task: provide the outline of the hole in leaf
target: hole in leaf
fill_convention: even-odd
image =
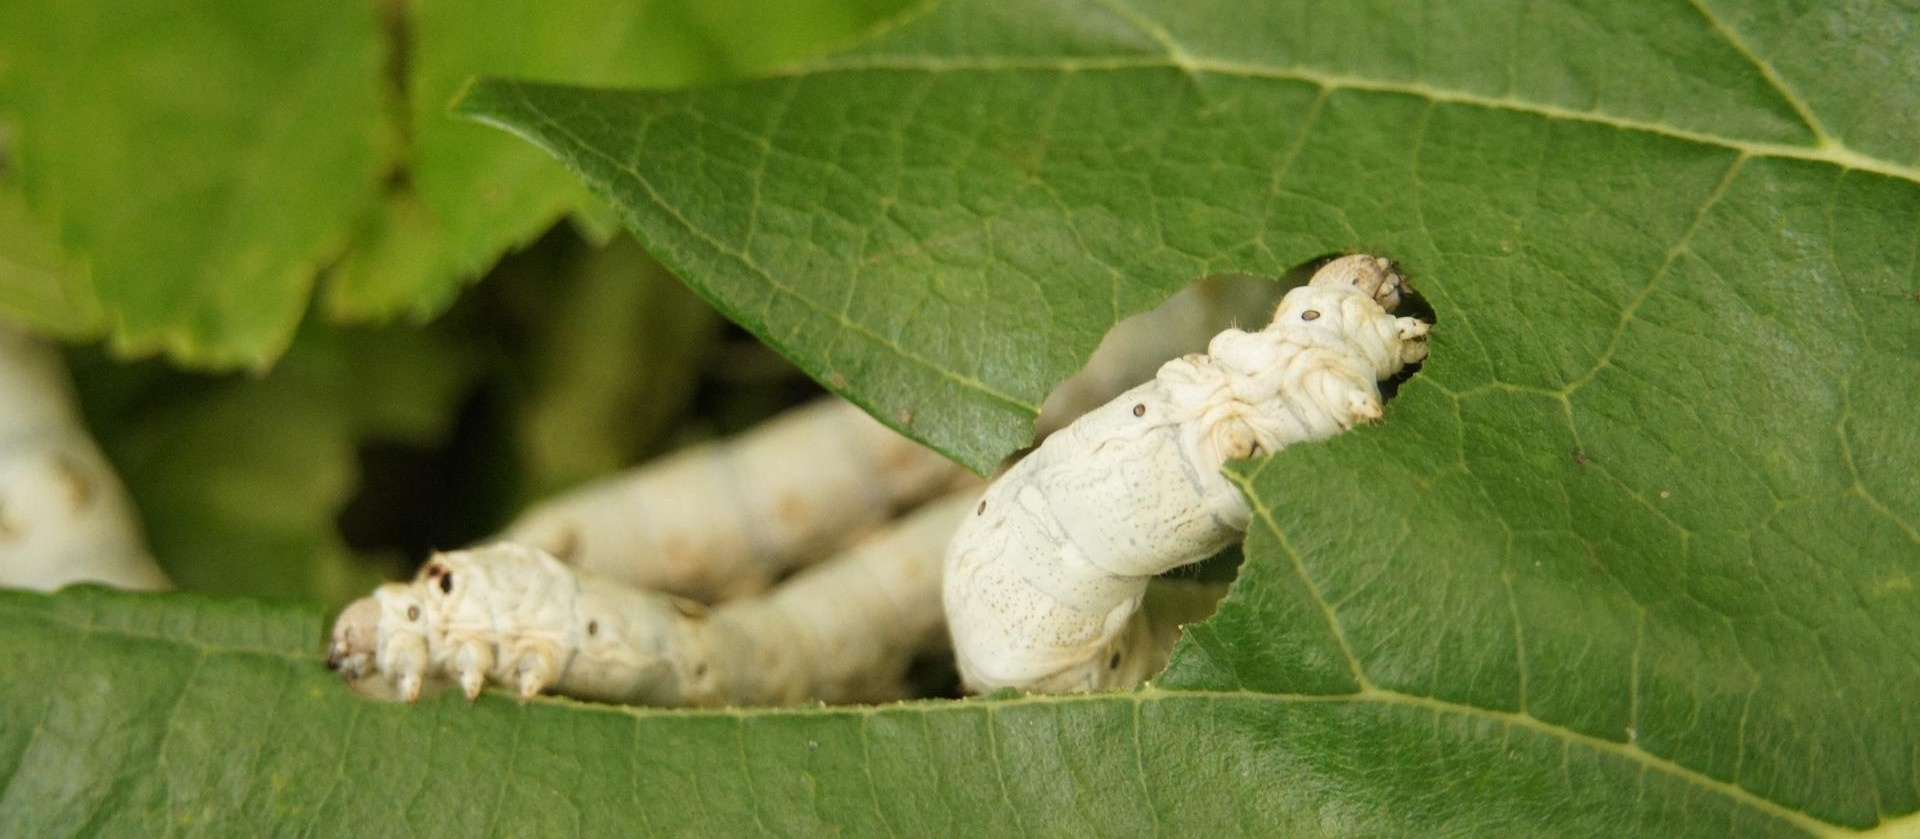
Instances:
[[[1189,353],[1205,352],[1212,337],[1231,327],[1253,332],[1267,326],[1281,298],[1290,290],[1306,284],[1318,270],[1346,253],[1330,253],[1299,264],[1276,279],[1244,275],[1218,275],[1194,282],[1154,309],[1119,322],[1106,334],[1085,368],[1051,392],[1036,423],[1036,442],[1069,424],[1082,413],[1105,404],[1127,389],[1151,379],[1163,363]],[[1181,624],[1211,617],[1225,588],[1236,579],[1245,555],[1237,542],[1212,557],[1166,572],[1149,590],[1145,610],[1156,625],[1177,615]],[[1435,312],[1429,301],[1417,290],[1417,278],[1411,277],[1393,314],[1435,323]],[[1383,401],[1393,399],[1400,385],[1416,374],[1422,365],[1415,363],[1379,384]],[[1311,323],[1325,315],[1315,311],[1300,320]],[[1150,413],[1135,407],[1133,416]]]

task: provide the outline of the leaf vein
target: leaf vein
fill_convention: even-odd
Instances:
[[[1635,295],[1622,309],[1617,322],[1605,346],[1589,369],[1560,389],[1564,397],[1571,397],[1603,371],[1612,365],[1612,359],[1629,325],[1655,289],[1666,276],[1680,256],[1687,252],[1689,244],[1711,211],[1720,201],[1749,157],[1743,154],[1735,158],[1703,201],[1677,240],[1667,251],[1661,264]],[[1689,401],[1682,399],[1680,404],[1691,405]]]
[[[1321,613],[1355,681],[1364,689],[1371,689],[1372,685],[1346,637],[1344,629],[1305,567],[1301,554],[1288,540],[1260,495],[1253,490],[1246,477],[1235,473],[1229,473],[1230,479],[1239,484],[1244,494],[1249,500],[1257,517],[1274,537],[1291,562],[1295,574],[1308,591],[1313,601]]]
[[[1414,96],[1445,104],[1455,104],[1529,114],[1550,119],[1574,121],[1663,136],[1698,144],[1722,147],[1752,157],[1775,157],[1814,161],[1920,183],[1920,167],[1869,156],[1835,141],[1812,146],[1756,141],[1637,119],[1505,96],[1493,96],[1414,83],[1387,81],[1295,68],[1198,58],[1186,67],[1158,57],[1067,58],[1012,59],[1002,58],[954,58],[862,57],[819,62],[792,68],[779,75],[873,72],[953,73],[990,71],[1103,72],[1161,69],[1253,79],[1267,79],[1303,82],[1331,89]]]
[[[1801,99],[1772,65],[1763,59],[1736,33],[1711,10],[1703,0],[1688,0],[1689,4],[1701,17],[1727,44],[1751,63],[1783,100],[1796,114],[1813,134],[1822,147],[1836,147],[1840,145],[1830,134],[1805,101]]]

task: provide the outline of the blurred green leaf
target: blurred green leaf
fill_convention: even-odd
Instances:
[[[93,0],[31,0],[0,4],[0,114],[14,129],[9,180],[84,272],[68,272],[60,297],[79,304],[77,324],[106,328],[120,351],[140,355],[163,351],[178,362],[211,367],[266,366],[285,349],[304,310],[316,270],[340,253],[356,219],[371,205],[387,155],[378,79],[385,53],[371,0],[319,3],[239,3],[217,0],[148,4]],[[0,302],[16,308],[22,295],[9,291]],[[105,317],[90,316],[95,297]]]
[[[446,105],[473,74],[512,74],[596,84],[675,86],[715,80],[815,53],[897,10],[900,0],[781,0],[777,3],[596,0],[380,3],[369,0],[311,6],[197,0],[160,9],[105,0],[30,0],[0,8],[0,116],[13,128],[10,180],[26,201],[0,197],[0,267],[0,283],[0,307],[45,330],[76,339],[108,334],[124,355],[164,352],[177,362],[202,368],[269,367],[292,338],[318,273],[332,265],[323,293],[325,310],[338,320],[430,319],[499,258],[572,213],[589,237],[604,241],[618,225],[561,167],[508,137],[447,117]],[[48,272],[63,250],[69,269]],[[396,70],[400,89],[382,90]]]
[[[359,487],[358,447],[379,440],[438,445],[450,430],[451,416],[480,370],[470,352],[435,332],[393,329],[334,330],[310,325],[274,372],[264,377],[198,377],[156,370],[157,379],[135,384],[124,376],[99,378],[95,368],[81,367],[81,387],[145,393],[91,419],[133,496],[157,557],[180,586],[193,590],[339,605],[362,594],[383,578],[383,567],[361,561],[343,540],[335,520]]]
[[[586,256],[567,278],[548,278],[541,289],[558,310],[543,320],[544,330],[530,350],[531,391],[518,410],[518,435],[524,456],[529,498],[537,498],[627,467],[659,451],[669,428],[685,414],[706,357],[704,350],[720,323],[714,311],[624,235]]]
[[[539,152],[483,127],[448,117],[447,106],[475,75],[510,75],[594,85],[676,87],[709,82],[801,58],[848,38],[897,8],[903,0],[780,0],[776,2],[657,0],[487,0],[478,3],[421,0],[411,6],[408,96],[411,113],[410,177],[391,193],[383,217],[372,221],[365,247],[355,252],[326,290],[327,312],[339,319],[379,319],[403,313],[422,319],[445,309],[463,284],[485,271],[507,250],[527,244],[565,216],[576,214],[590,237],[605,238],[613,220],[561,166]]]
[[[430,446],[443,440],[451,433],[457,406],[485,369],[476,347],[449,331],[392,328],[348,328],[327,331],[334,338],[324,370],[344,401],[354,436]]]
[[[59,336],[84,336],[98,333],[103,327],[104,313],[85,266],[67,258],[50,230],[32,216],[21,196],[0,178],[0,310],[18,317],[32,329]]]

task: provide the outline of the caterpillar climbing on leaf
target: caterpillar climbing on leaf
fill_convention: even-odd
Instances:
[[[1212,339],[1206,352],[1168,361],[1153,378],[1067,425],[993,482],[949,544],[942,597],[963,681],[975,693],[1007,688],[1043,692],[1100,690],[1137,684],[1164,666],[1172,629],[1140,608],[1154,576],[1212,555],[1242,536],[1250,517],[1249,503],[1221,472],[1227,460],[1271,454],[1291,444],[1320,440],[1384,415],[1378,382],[1427,357],[1428,323],[1392,314],[1405,290],[1405,279],[1386,259],[1357,254],[1332,261],[1282,299],[1269,326],[1255,333],[1229,328]]]

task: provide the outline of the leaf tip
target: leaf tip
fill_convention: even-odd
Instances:
[[[512,115],[520,111],[524,95],[521,81],[494,77],[479,76],[467,78],[446,105],[446,115],[508,129]]]

